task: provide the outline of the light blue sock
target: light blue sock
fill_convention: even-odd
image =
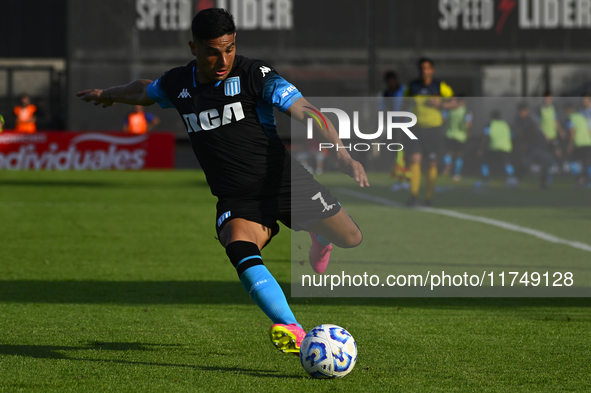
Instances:
[[[445,165],[451,165],[453,161],[452,157],[450,156],[452,155],[447,154],[445,155],[443,160]]]
[[[591,165],[587,165],[586,168],[587,174],[589,179],[591,179]]]
[[[488,178],[490,175],[490,170],[488,164],[484,163],[481,167],[481,172],[483,176],[483,177]]]
[[[271,319],[274,324],[296,324],[300,327],[295,317],[288,304],[282,289],[272,275],[264,265],[257,265],[251,267],[244,271],[240,277],[241,282],[251,298],[264,313]]]
[[[575,176],[578,176],[581,172],[581,167],[580,167],[578,162],[573,161],[570,165],[571,169],[571,173]]]
[[[331,244],[332,243],[328,240],[317,234],[316,233],[316,238],[320,244],[324,245],[322,246],[327,246]]]
[[[456,175],[460,175],[463,167],[463,159],[464,158],[460,157],[458,158],[457,158],[455,163],[454,174]]]
[[[505,167],[505,171],[508,176],[513,176],[515,172],[513,166],[510,164],[506,164]]]

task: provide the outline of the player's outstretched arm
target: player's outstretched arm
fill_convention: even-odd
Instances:
[[[156,103],[148,95],[147,90],[152,80],[137,80],[125,85],[113,87],[105,89],[91,89],[80,91],[76,95],[86,102],[93,102],[96,106],[101,105],[105,108],[111,106],[116,102],[133,105],[140,105],[147,106]]]
[[[339,148],[336,153],[340,170],[353,178],[358,183],[360,187],[369,187],[367,175],[361,163],[351,158],[349,152],[344,148]],[[336,146],[344,147],[343,143],[340,139],[338,133],[330,120],[326,119],[326,123],[327,127],[322,127],[314,122],[314,131],[316,135],[320,135],[322,138]],[[290,108],[285,112],[294,119],[305,124],[306,120],[306,112],[310,112],[310,108],[319,111],[304,98],[300,98],[292,104]]]

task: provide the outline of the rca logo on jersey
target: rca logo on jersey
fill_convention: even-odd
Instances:
[[[186,88],[184,88],[181,92],[177,98],[191,98],[191,96]]]
[[[233,96],[238,94],[241,92],[240,85],[240,78],[238,77],[233,77],[225,80],[224,85],[225,96]]]
[[[186,126],[189,133],[205,130],[211,130],[230,123],[239,121],[245,118],[243,108],[240,102],[237,102],[224,105],[221,117],[218,110],[214,108],[205,110],[199,113],[199,115],[192,113],[182,115]]]
[[[353,111],[353,131],[355,136],[360,139],[367,140],[376,140],[382,136],[385,127],[386,131],[386,138],[389,140],[393,139],[393,129],[401,129],[410,139],[416,140],[417,138],[409,128],[417,124],[417,117],[413,112],[397,111],[378,112],[378,130],[372,133],[363,133],[359,127],[359,111]],[[332,113],[337,116],[338,124],[338,132],[340,140],[346,140],[351,139],[351,120],[348,114],[343,110],[336,108],[321,108],[319,111],[311,107],[306,107],[314,112],[304,112],[310,116],[307,120],[307,139],[313,139],[313,122],[316,121],[320,128],[328,127],[327,121],[322,113]],[[399,143],[360,143],[337,146],[331,143],[319,143],[319,150],[335,148],[337,151],[340,149],[360,151],[367,151],[374,147],[379,151],[381,146],[385,146],[390,151],[398,151],[403,150],[403,145]],[[410,118],[410,122],[399,122],[403,118]]]

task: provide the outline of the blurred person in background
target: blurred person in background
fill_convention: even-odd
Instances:
[[[558,121],[555,107],[553,104],[553,95],[549,92],[545,92],[543,103],[540,109],[540,126],[547,140],[547,149],[553,156],[557,163],[562,161],[564,156],[561,146],[560,140],[566,140],[567,138],[566,133]]]
[[[31,99],[27,94],[23,94],[20,98],[19,105],[14,107],[14,115],[16,116],[16,120],[15,131],[23,133],[34,133],[37,131],[36,122],[36,118],[35,113],[37,110],[36,106],[31,103]]]
[[[583,108],[581,113],[584,115],[587,120],[588,124],[588,126],[591,130],[591,95],[588,93],[584,93],[582,97]]]
[[[385,89],[380,93],[379,110],[384,112],[391,111],[400,111],[402,108],[406,86],[399,83],[398,74],[394,71],[390,70],[385,73],[384,77],[384,81],[386,85]],[[408,170],[405,162],[404,151],[402,150],[396,153],[396,158],[393,163],[391,171],[391,176],[395,181],[391,188],[392,191],[406,190],[410,190],[409,177],[407,174]],[[402,131],[399,129],[395,129],[394,141],[400,143],[402,139]]]
[[[567,152],[571,159],[571,173],[576,177],[576,187],[581,187],[585,185],[585,178],[587,178],[587,186],[591,186],[591,137],[590,128],[586,118],[582,113],[576,112],[573,105],[569,103],[565,105],[565,111],[568,117],[568,128],[570,132],[570,136],[568,145]]]
[[[0,113],[0,132],[3,132],[5,122],[4,118]]]
[[[151,130],[155,127],[160,123],[160,119],[156,116],[144,110],[143,106],[139,105],[135,105],[133,110],[126,118],[123,126],[123,130],[128,133],[137,135],[146,133]]]
[[[550,181],[550,169],[555,162],[554,158],[548,150],[548,138],[542,130],[534,118],[530,114],[527,103],[521,102],[518,107],[518,115],[516,119],[514,128],[519,147],[523,157],[527,158],[531,162],[540,166],[541,170],[540,179],[540,189],[547,189]]]
[[[502,163],[507,177],[505,183],[508,187],[517,186],[519,182],[515,176],[515,171],[510,158],[513,147],[512,139],[513,135],[509,125],[501,116],[500,111],[494,110],[491,114],[491,123],[485,128],[481,146],[477,152],[477,156],[482,158],[481,170],[484,185],[488,184],[491,175],[490,166],[493,163]]]
[[[432,206],[432,201],[436,180],[438,176],[438,159],[444,132],[441,109],[448,109],[447,102],[441,99],[453,96],[453,89],[443,81],[434,78],[435,69],[434,60],[424,57],[418,60],[417,65],[421,76],[410,83],[405,92],[405,97],[414,97],[412,111],[417,117],[417,124],[413,129],[413,133],[417,136],[417,140],[408,140],[404,142],[405,155],[408,159],[411,179],[411,196],[405,205],[412,207],[418,206],[421,181],[423,156],[425,156],[428,167],[424,202],[424,206]]]
[[[459,94],[457,98],[451,98],[448,104],[454,108],[443,111],[443,115],[446,121],[446,133],[445,144],[447,153],[444,157],[444,162],[445,166],[444,175],[451,175],[453,166],[453,175],[452,179],[455,183],[461,180],[461,174],[463,166],[463,159],[464,151],[469,135],[469,130],[472,124],[472,114],[468,112],[466,105],[466,101],[462,94]]]

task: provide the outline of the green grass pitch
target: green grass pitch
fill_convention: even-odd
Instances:
[[[343,380],[313,380],[305,373],[296,357],[281,354],[272,347],[266,334],[271,322],[249,300],[222,248],[214,238],[215,204],[201,171],[147,172],[0,172],[0,392],[94,392],[184,392],[205,391],[300,392],[431,392],[435,391],[536,392],[591,391],[591,301],[586,298],[565,299],[539,298],[395,298],[293,298],[289,300],[298,319],[308,329],[320,323],[334,323],[346,327],[358,341],[359,359],[354,371]],[[554,189],[541,193],[532,182],[510,191],[495,183],[485,194],[473,194],[467,182],[437,196],[438,207],[489,217],[544,231],[569,240],[591,243],[591,190],[572,190],[572,179],[562,179]],[[399,209],[394,214],[404,225],[392,224],[406,262],[479,258],[493,261],[497,258],[523,258],[527,251],[503,249],[502,245],[521,235],[460,220]],[[262,253],[266,264],[290,296],[290,232],[285,228]],[[530,238],[527,244],[544,258],[591,261],[591,253]],[[469,248],[452,235],[461,230],[486,234],[500,248]],[[373,173],[371,193],[403,203],[406,195],[389,193],[387,175]],[[329,185],[354,185],[342,175],[324,175]],[[341,196],[350,214],[364,207],[351,196]],[[430,239],[430,247],[423,247],[426,227],[438,235]]]

